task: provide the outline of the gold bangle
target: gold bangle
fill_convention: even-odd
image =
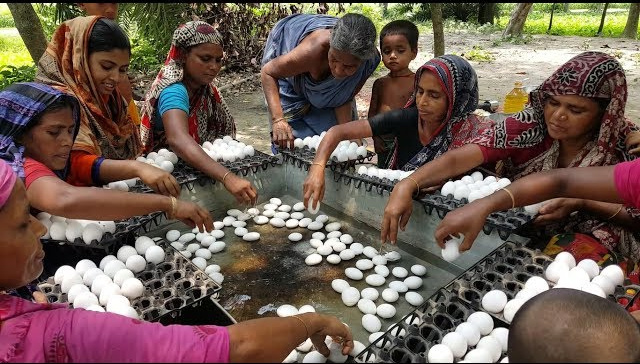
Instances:
[[[229,171],[227,172],[226,172],[221,181],[224,186],[224,184],[225,180],[227,176],[231,173],[233,172]]]
[[[174,196],[170,196],[172,206],[171,211],[168,215],[169,220],[170,219],[173,219],[176,213],[177,205],[177,200]]]
[[[274,120],[273,119],[272,125],[274,125],[279,122],[285,121],[286,123],[286,118],[282,117],[281,117],[279,118],[278,118]]]
[[[298,319],[304,325],[306,332],[307,333],[306,338],[309,338],[310,336],[309,330],[307,325],[300,317],[296,315],[293,315],[289,317],[292,317]]]
[[[413,177],[409,176],[406,177],[406,178],[411,180],[416,184],[417,188],[417,190],[415,194],[413,195],[417,196],[418,195],[420,191],[420,187],[418,183]]]
[[[515,208],[515,199],[513,193],[505,187],[504,187],[500,189],[503,190],[508,193],[510,197],[512,202],[512,206],[511,209]]]
[[[612,219],[619,214],[622,209],[624,206],[625,205],[620,205],[620,206],[616,212],[608,218],[607,217],[607,221],[608,221]]]
[[[316,162],[312,162],[311,165],[317,165],[322,167],[323,168],[327,167],[323,164]]]

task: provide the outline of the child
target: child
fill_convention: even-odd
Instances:
[[[403,108],[411,96],[414,90],[414,72],[408,68],[410,62],[416,58],[419,32],[415,24],[406,20],[397,20],[389,23],[382,28],[380,35],[380,45],[383,64],[390,70],[389,74],[378,79],[374,82],[368,116],[370,118],[376,115],[394,109]],[[386,168],[390,152],[395,138],[389,135],[373,137],[379,168]]]
[[[509,329],[508,344],[508,357],[510,362],[555,362],[559,363],[576,362],[638,362],[640,358],[640,329],[634,318],[621,305],[590,293],[568,288],[557,288],[541,293],[527,301],[517,312]]]

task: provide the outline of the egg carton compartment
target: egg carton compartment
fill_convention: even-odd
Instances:
[[[280,163],[278,157],[269,155],[265,153],[255,150],[253,156],[247,156],[243,159],[232,162],[219,160],[218,162],[237,175],[247,176],[249,172],[256,173],[261,170],[265,170],[271,166],[274,166]],[[204,182],[216,183],[216,181],[210,178],[198,170],[185,163],[182,159],[181,159],[175,167],[190,177],[190,181],[185,184],[188,189],[193,191],[193,182],[198,181],[201,185]]]
[[[392,191],[397,181],[393,181],[387,178],[371,177],[372,176],[358,174],[354,169],[348,169],[344,170],[333,170],[333,178],[335,182],[343,182],[345,186],[353,185],[357,189],[363,188],[368,192],[375,191],[382,196],[385,191],[389,193]]]
[[[609,299],[613,300],[621,305],[630,312],[635,310],[640,309],[640,300],[638,300],[638,296],[640,296],[640,285],[631,284],[627,284],[623,286],[617,285],[613,294],[608,296]]]
[[[105,232],[100,241],[94,240],[87,245],[81,237],[77,238],[73,241],[64,240],[46,239],[41,239],[42,243],[48,245],[68,245],[77,247],[76,251],[78,255],[82,257],[84,251],[93,249],[102,251],[108,254],[112,254],[121,246],[127,243],[131,243],[135,240],[135,236],[141,232],[147,232],[151,229],[161,224],[166,218],[163,212],[156,212],[149,214],[140,216],[136,216],[131,218],[115,222],[116,228],[114,233]]]
[[[155,322],[156,321],[175,320],[181,315],[181,311],[188,307],[199,305],[204,298],[217,298],[221,286],[213,280],[190,261],[180,254],[163,240],[159,240],[155,242],[165,250],[165,260],[158,264],[148,263],[144,270],[134,275],[143,283],[145,289],[141,297],[131,300],[131,305],[136,311],[142,320]],[[46,296],[50,303],[68,303],[66,293],[61,293],[61,286],[53,281],[53,274],[37,286]],[[80,259],[92,259],[97,265],[105,255],[93,255]],[[75,262],[68,265],[75,266]]]
[[[315,156],[315,152],[305,145],[303,148],[296,147],[292,149],[277,149],[283,156],[284,164],[289,163],[303,169],[307,172]],[[337,158],[333,157],[326,164],[329,169],[333,171],[344,171],[350,168],[354,168],[356,164],[361,164],[365,162],[370,162],[375,154],[374,152],[367,150],[367,154],[365,157],[359,156],[355,159],[348,160],[343,162],[338,162]]]
[[[477,311],[451,292],[441,289],[431,296],[427,301],[396,323],[379,338],[362,351],[353,361],[358,362],[392,362],[396,363],[413,362],[427,363],[427,355],[430,348],[439,343],[446,334],[454,331],[458,325],[466,321],[470,314]],[[509,324],[493,316],[494,327],[509,327]],[[469,350],[475,348],[470,346]]]

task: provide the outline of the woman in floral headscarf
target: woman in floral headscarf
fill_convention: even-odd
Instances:
[[[212,160],[202,149],[199,144],[226,136],[235,138],[236,132],[235,123],[221,95],[213,83],[222,66],[223,52],[221,34],[207,22],[193,21],[181,25],[175,30],[171,47],[164,65],[146,95],[142,109],[141,136],[144,147],[147,152],[168,146],[184,161],[213,179],[220,181],[238,202],[250,204],[257,200],[257,192],[250,182],[232,173],[220,164]]]
[[[544,170],[556,168],[612,165],[629,158],[624,143],[626,136],[638,127],[624,116],[627,93],[625,73],[618,61],[605,53],[595,52],[584,52],[567,61],[535,90],[530,93],[530,101],[525,110],[510,117],[490,128],[483,130],[465,146],[449,152],[416,170],[412,176],[414,180],[402,181],[395,186],[384,212],[382,237],[391,241],[396,241],[398,227],[403,228],[408,221],[411,211],[411,197],[417,189],[435,185],[448,178],[459,175],[483,163],[500,161],[497,170],[505,176],[513,179]],[[593,235],[609,248],[615,247],[627,256],[638,256],[640,252],[636,239],[631,232],[638,227],[636,210],[628,208],[619,210],[619,205],[586,200],[551,200],[540,211],[536,220],[540,223],[562,220],[565,228]],[[572,224],[563,219],[573,212],[579,211],[588,213],[589,217],[578,214],[571,217]]]

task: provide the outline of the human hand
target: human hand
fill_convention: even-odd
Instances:
[[[636,155],[640,154],[640,132],[638,131],[633,131],[628,134],[625,140],[625,144],[628,151],[632,154],[636,154]]]
[[[581,209],[583,205],[583,199],[563,198],[557,198],[545,202],[539,210],[538,215],[534,220],[534,224],[541,225],[545,225],[565,218],[573,212]]]
[[[440,248],[444,250],[446,241],[450,236],[458,236],[462,234],[464,238],[458,250],[462,252],[469,250],[472,246],[477,236],[482,229],[487,218],[488,214],[480,203],[474,202],[451,211],[446,214],[444,218],[437,227],[435,231],[435,239]]]
[[[169,173],[158,167],[145,163],[139,162],[140,164],[138,168],[138,176],[142,181],[145,184],[154,190],[154,191],[163,195],[178,197],[180,194],[180,186],[176,179]]]
[[[314,206],[311,206],[311,209],[315,209],[323,199],[325,188],[324,167],[313,163],[310,167],[308,175],[303,184],[303,203],[305,207],[309,208],[309,202],[313,200]]]
[[[256,189],[249,181],[238,176],[232,173],[230,173],[224,181],[224,185],[227,190],[235,197],[238,203],[253,206],[256,202],[258,194]]]
[[[272,139],[275,144],[281,149],[289,149],[293,148],[294,137],[293,136],[292,130],[289,124],[286,120],[282,119],[272,124]]]
[[[405,179],[396,184],[393,189],[388,201],[385,207],[382,221],[381,234],[381,240],[383,243],[389,241],[394,245],[397,241],[398,228],[404,231],[405,227],[409,220],[413,207],[413,201],[412,196],[414,193],[414,185],[412,181]]]
[[[351,331],[347,326],[334,316],[319,314],[315,314],[316,318],[315,319],[316,324],[314,325],[316,328],[310,338],[316,350],[328,358],[330,352],[325,342],[326,336],[330,336],[335,342],[342,343],[342,354],[347,356],[354,347],[353,337]]]
[[[177,200],[175,211],[173,218],[181,221],[192,228],[197,227],[201,231],[213,231],[213,221],[209,212],[195,203]]]

